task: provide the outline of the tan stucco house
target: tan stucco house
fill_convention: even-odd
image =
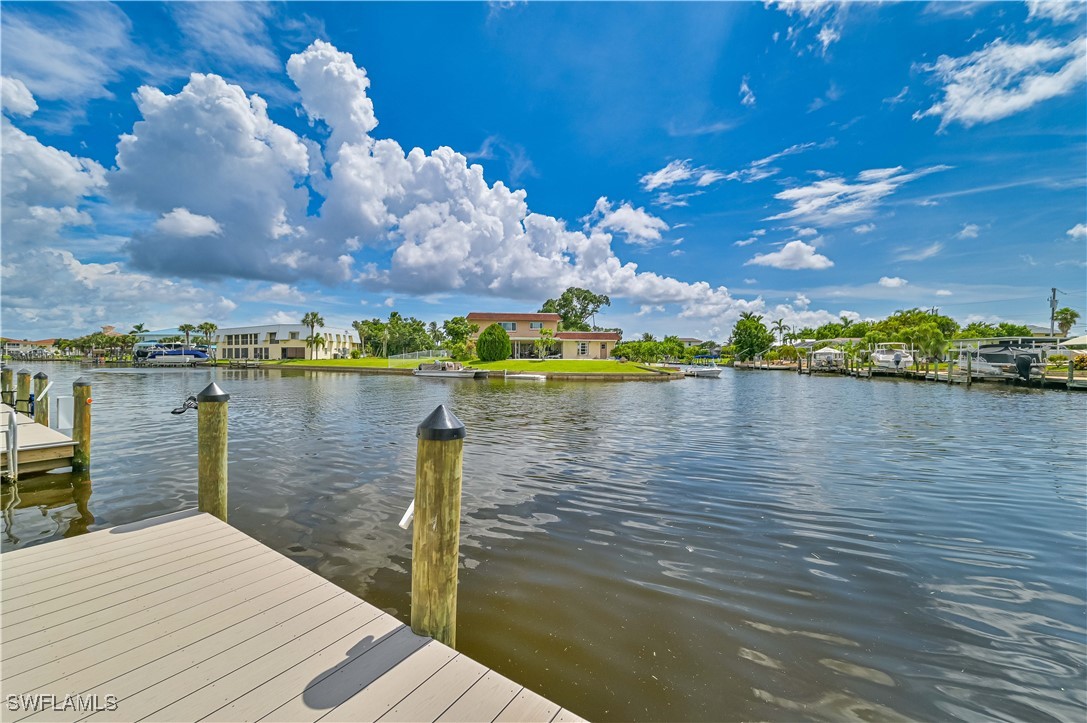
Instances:
[[[584,332],[558,331],[560,316],[554,313],[476,312],[472,312],[465,318],[480,328],[471,337],[473,341],[478,341],[479,334],[493,323],[498,323],[510,336],[512,358],[534,358],[538,356],[535,344],[542,330],[549,330],[555,336],[550,354],[560,353],[563,359],[607,359],[620,338],[617,332]]]

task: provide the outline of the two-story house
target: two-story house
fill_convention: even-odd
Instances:
[[[554,341],[545,355],[561,354],[563,359],[608,359],[619,340],[619,334],[614,332],[587,332],[557,331],[561,317],[554,313],[471,312],[466,319],[479,327],[472,337],[472,341],[478,341],[479,334],[493,323],[499,324],[510,336],[512,358],[537,358],[539,354],[535,344],[541,337],[540,331],[547,330],[552,333]]]

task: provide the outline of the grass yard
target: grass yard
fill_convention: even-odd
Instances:
[[[389,360],[377,357],[368,357],[357,359],[332,359],[267,361],[263,365],[272,365],[288,367],[293,366],[308,366],[358,368],[389,368]],[[414,361],[411,366],[415,366]]]
[[[485,362],[475,359],[465,364],[475,368],[498,371],[504,370],[522,372],[537,372],[574,373],[647,374],[652,372],[634,363],[628,362],[623,363],[613,360],[570,360],[562,359],[552,360],[512,359],[496,362]]]
[[[511,359],[499,362],[481,362],[478,358],[464,364],[479,369],[498,371],[574,373],[579,374],[595,373],[624,374],[648,374],[653,372],[635,363],[629,362],[622,363],[614,360],[553,360]],[[384,358],[369,357],[357,359],[264,361],[264,366],[278,366],[287,367],[296,366],[342,368],[414,368],[420,363],[431,361],[426,359],[414,360],[395,359],[390,361]]]

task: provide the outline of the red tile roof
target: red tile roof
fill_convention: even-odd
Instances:
[[[490,321],[559,321],[561,316],[555,313],[506,313],[484,312],[471,312],[465,317],[469,320]]]
[[[555,338],[561,340],[587,340],[614,341],[618,342],[620,338],[618,332],[592,332],[570,331],[564,331],[556,333]]]

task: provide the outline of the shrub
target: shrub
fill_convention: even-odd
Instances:
[[[1079,370],[1087,370],[1087,354],[1079,354],[1074,358],[1073,365],[1074,369]]]
[[[1054,365],[1063,365],[1067,361],[1067,357],[1064,355],[1054,354],[1056,355],[1050,355],[1046,358],[1048,363]]]
[[[510,357],[512,348],[508,333],[499,324],[495,323],[486,328],[481,334],[477,343],[477,352],[480,360],[485,362],[506,360]]]
[[[353,359],[359,359],[361,358],[361,354],[360,350],[356,349],[352,349],[350,353],[350,357]]]
[[[454,360],[463,362],[471,359],[475,352],[475,343],[471,340],[464,342],[455,342],[448,345],[448,350],[450,355]]]

